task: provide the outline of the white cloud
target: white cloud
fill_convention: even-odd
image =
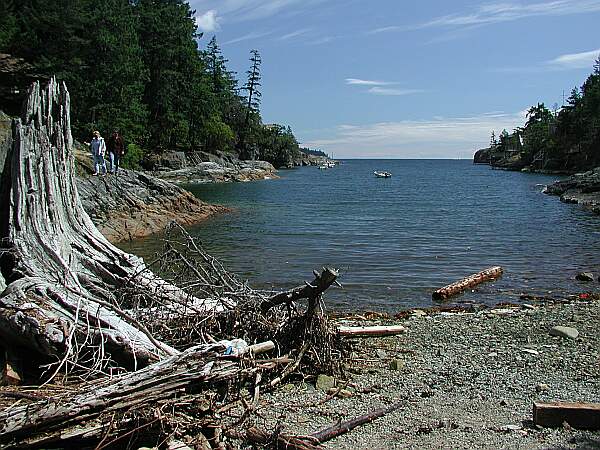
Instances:
[[[510,114],[499,112],[483,113],[475,116],[450,118],[438,117],[427,120],[398,121],[359,125],[339,125],[332,136],[302,143],[310,147],[323,149],[327,152],[333,152],[341,158],[365,157],[378,158],[442,158],[471,157],[474,151],[489,144],[491,131],[495,130],[497,135],[503,128],[509,131],[523,124],[525,111]]]
[[[346,78],[346,84],[351,85],[358,85],[377,86],[392,85],[397,84],[399,83],[393,82],[380,81],[372,80],[367,80],[352,78]]]
[[[201,15],[196,17],[196,23],[199,29],[204,32],[211,32],[215,31],[219,29],[219,20],[217,16],[217,10],[209,10]]]
[[[587,69],[591,69],[594,63],[600,55],[600,48],[595,50],[585,52],[561,55],[547,63],[558,68],[569,69],[579,69],[583,68]]]
[[[391,81],[369,80],[353,78],[346,78],[346,85],[370,86],[370,88],[365,92],[377,95],[392,96],[398,96],[424,92],[423,90],[417,89],[407,89],[384,87],[385,86],[391,86],[400,84],[400,83]]]
[[[294,12],[301,11],[315,4],[323,2],[325,0],[191,0],[190,4],[193,9],[202,10],[209,10],[213,9],[218,11],[220,15],[226,17],[228,21],[235,22],[264,19],[285,12]]]
[[[534,73],[552,71],[558,71],[580,69],[586,69],[591,71],[595,62],[600,56],[600,48],[595,50],[561,55],[551,60],[545,61],[535,65],[529,66],[504,67],[493,69],[494,72],[515,73]]]
[[[399,96],[423,92],[423,90],[415,89],[403,89],[385,88],[376,86],[369,89],[368,92],[372,94],[388,96]]]
[[[438,17],[424,23],[408,26],[388,26],[375,29],[367,33],[371,34],[394,31],[413,30],[434,27],[460,27],[490,24],[512,21],[531,17],[552,16],[559,16],[600,11],[600,0],[556,0],[548,2],[524,3],[498,3],[483,5],[469,13],[447,15]]]

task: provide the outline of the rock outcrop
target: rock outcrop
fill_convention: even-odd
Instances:
[[[567,179],[553,183],[544,190],[546,194],[560,196],[560,200],[566,203],[576,203],[597,214],[600,214],[600,167],[587,172],[573,175]]]
[[[76,151],[79,173],[77,180],[77,188],[84,208],[100,232],[113,243],[125,240],[142,237],[162,231],[170,221],[174,220],[183,225],[193,225],[213,214],[225,211],[225,207],[206,204],[195,197],[189,192],[170,183],[144,173],[131,170],[121,169],[117,175],[109,174],[105,176],[92,176],[91,159],[86,151]]]
[[[161,179],[176,183],[240,182],[277,178],[276,171],[273,165],[265,161],[245,160],[240,160],[234,155],[227,153],[210,154],[205,152],[192,152],[185,154],[181,152],[167,152],[158,158],[159,164],[155,168],[154,174]]]
[[[515,150],[502,150],[498,148],[488,147],[490,148],[479,149],[474,155],[473,160],[474,164],[488,164],[495,168],[507,170],[517,170],[515,171],[523,170],[526,166],[526,162],[524,161],[520,152]]]
[[[235,181],[243,181],[266,180],[277,177],[275,167],[266,161],[242,161],[232,155],[226,154],[213,155],[205,152],[194,152],[176,158],[169,156],[161,161],[177,161],[177,164],[170,164],[170,167],[161,166],[154,172],[157,177],[172,183],[217,183]]]

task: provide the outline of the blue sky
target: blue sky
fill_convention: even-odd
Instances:
[[[231,69],[243,77],[247,69],[250,49],[258,49],[263,59],[262,114],[264,122],[290,125],[301,144],[333,153],[336,158],[470,158],[475,150],[488,144],[491,131],[511,130],[524,122],[524,111],[531,105],[543,100],[549,107],[562,104],[563,90],[567,97],[574,86],[580,86],[592,70],[594,61],[600,54],[600,0],[564,0],[523,2],[431,1],[407,2],[395,0],[191,0],[199,28],[206,33],[199,42],[203,48],[212,35],[216,35]]]

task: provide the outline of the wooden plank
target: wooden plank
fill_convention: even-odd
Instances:
[[[356,327],[338,326],[338,333],[342,336],[387,336],[400,334],[406,331],[405,327],[400,325],[393,326],[366,326]]]
[[[449,285],[443,287],[433,292],[432,297],[435,300],[442,300],[461,293],[465,290],[487,281],[491,281],[500,277],[503,272],[503,268],[499,266],[494,266],[462,279]]]
[[[572,427],[577,429],[600,430],[600,403],[559,402],[544,403],[540,402],[534,402],[533,407],[534,424],[546,427],[561,427],[566,422]]]

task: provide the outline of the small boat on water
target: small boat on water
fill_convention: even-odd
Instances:
[[[393,175],[389,172],[385,171],[374,171],[374,175],[377,177],[382,178],[388,178],[392,176]]]

